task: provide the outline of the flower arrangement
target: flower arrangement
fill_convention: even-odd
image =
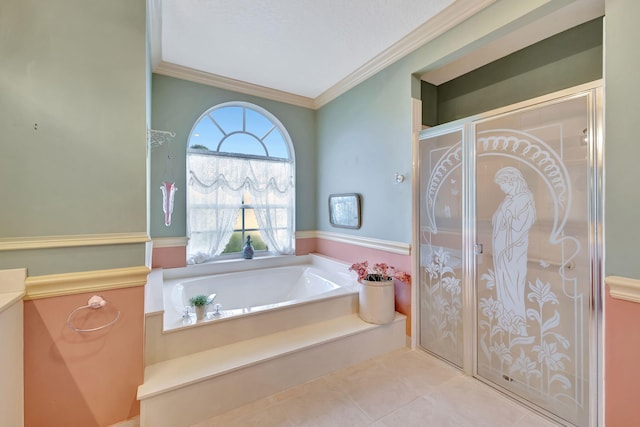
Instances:
[[[189,299],[189,301],[192,306],[199,307],[204,307],[204,306],[209,304],[210,302],[207,296],[203,295],[198,295],[193,297]]]
[[[396,268],[385,263],[377,263],[370,267],[367,260],[362,262],[352,264],[348,271],[355,271],[358,277],[358,281],[366,280],[369,281],[387,281],[395,278],[407,284],[411,284],[411,276],[408,272],[398,271]]]

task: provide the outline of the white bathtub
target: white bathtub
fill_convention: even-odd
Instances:
[[[357,292],[357,284],[345,265],[325,258],[311,255],[302,257],[290,257],[288,265],[276,266],[287,262],[283,260],[270,261],[266,260],[254,264],[255,260],[240,262],[237,267],[255,267],[250,270],[224,272],[228,269],[223,265],[199,269],[188,267],[181,269],[175,269],[164,278],[162,288],[162,297],[164,313],[164,330],[168,330],[233,318],[280,308]],[[208,307],[204,321],[196,322],[193,310],[185,317],[185,311],[189,306],[189,299],[194,296],[216,294],[215,300]],[[210,274],[213,269],[215,274]]]

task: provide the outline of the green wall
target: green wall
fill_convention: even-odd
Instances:
[[[294,145],[296,164],[296,230],[315,230],[316,223],[316,116],[313,110],[178,79],[154,74],[152,82],[152,129],[175,132],[176,136],[169,145],[175,180],[178,190],[175,195],[175,200],[171,226],[165,227],[160,187],[163,177],[168,152],[166,145],[151,151],[150,211],[151,237],[178,237],[186,235],[186,143],[192,126],[201,115],[212,106],[225,102],[238,101],[250,102],[265,109],[277,117],[288,131]]]
[[[640,193],[637,186],[640,181],[640,168],[637,163],[640,156],[640,145],[638,141],[638,110],[637,103],[640,98],[640,88],[638,84],[638,71],[640,67],[640,56],[637,43],[640,39],[640,28],[637,19],[640,14],[640,2],[633,0],[614,0],[606,2],[605,72],[606,82],[606,92],[605,111],[606,116],[605,153],[606,188],[605,193],[605,221],[606,275],[616,275],[640,279],[640,264],[638,260],[638,242],[640,242],[640,228],[638,224],[640,217]]]
[[[433,86],[423,81],[423,124],[433,126],[433,116],[437,114],[437,123],[441,124],[571,87],[597,80],[602,78],[603,62],[602,35],[602,18],[578,26],[537,43],[438,86],[436,96],[437,110],[433,112]]]
[[[411,97],[419,97],[420,87],[414,76],[439,67],[474,50],[481,44],[490,42],[566,3],[561,0],[533,0],[525,2],[502,0],[494,4],[358,85],[318,110],[318,229],[398,242],[412,242],[412,195],[411,182],[412,160]],[[330,193],[356,192],[362,195],[362,228],[357,230],[331,228],[326,205]],[[394,184],[395,172],[405,174],[407,179],[401,184]]]
[[[64,0],[49,2],[30,0],[3,0],[0,5],[0,121],[2,154],[0,158],[0,201],[0,238],[4,241],[23,237],[142,232],[146,232],[146,173],[145,84],[146,80],[145,29],[145,0],[82,1]],[[144,265],[144,244],[127,245],[126,256],[112,257],[113,247],[92,247],[0,252],[0,269],[28,267],[29,275]]]
[[[411,131],[410,74],[402,61],[387,68],[319,110],[318,115],[318,137],[319,145],[318,168],[318,230],[361,235],[393,241],[409,241],[411,226]],[[330,227],[328,215],[328,196],[335,193],[359,193],[362,197],[362,221],[360,230],[353,230]],[[408,179],[402,184],[395,184],[395,172],[405,175]]]

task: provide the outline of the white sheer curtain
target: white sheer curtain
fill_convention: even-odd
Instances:
[[[251,196],[262,237],[270,248],[281,254],[294,254],[294,196],[293,163],[247,158],[188,153],[188,162],[189,179],[187,193],[188,218],[187,225],[187,233],[190,238],[187,257],[189,263],[198,263],[207,261],[222,252],[231,237],[243,194],[246,190]]]
[[[294,242],[294,214],[293,210],[294,198],[293,172],[291,163],[279,162],[249,161],[254,179],[249,188],[257,221],[261,231],[261,235],[269,247],[280,254],[291,254],[295,253]],[[254,185],[254,183],[262,183],[262,185]]]

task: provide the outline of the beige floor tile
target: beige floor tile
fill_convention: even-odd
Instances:
[[[448,405],[451,409],[456,411],[462,416],[473,422],[473,426],[511,427],[530,411],[473,378],[463,376],[453,378],[443,384],[434,392],[430,395],[442,405]]]
[[[328,380],[334,389],[343,390],[372,420],[376,420],[419,397],[419,393],[409,386],[393,372],[387,369],[380,361],[376,360],[372,363],[368,363],[365,369],[355,368],[334,374]]]
[[[276,404],[272,403],[270,399],[272,397],[267,397],[234,409],[217,416],[210,418],[191,427],[206,427],[225,426],[240,427],[245,426],[285,427],[292,426],[287,417],[281,415]]]
[[[293,425],[301,427],[364,427],[371,425],[371,420],[361,411],[357,410],[357,412],[351,409],[347,410],[343,409],[337,411],[333,411],[314,418],[296,422]]]
[[[471,422],[448,405],[443,405],[438,401],[429,396],[418,398],[381,419],[380,422],[386,427],[472,427]]]
[[[454,368],[424,352],[402,349],[336,372],[265,398],[204,421],[192,427],[254,427],[413,427],[551,427],[555,424],[517,404],[484,384],[464,375]]]
[[[288,389],[265,398],[270,404],[278,403],[292,398],[296,398],[314,391],[325,390],[330,390],[324,377],[322,377]]]
[[[431,392],[441,384],[455,377],[462,377],[463,375],[460,371],[436,358],[421,351],[404,351],[400,350],[384,356],[380,358],[380,362],[386,368],[414,389],[421,395],[427,394]]]
[[[329,387],[327,382],[314,384],[305,391],[278,404],[281,410],[286,412],[288,420],[294,425],[330,425],[363,426],[370,424],[372,420],[344,393]]]

